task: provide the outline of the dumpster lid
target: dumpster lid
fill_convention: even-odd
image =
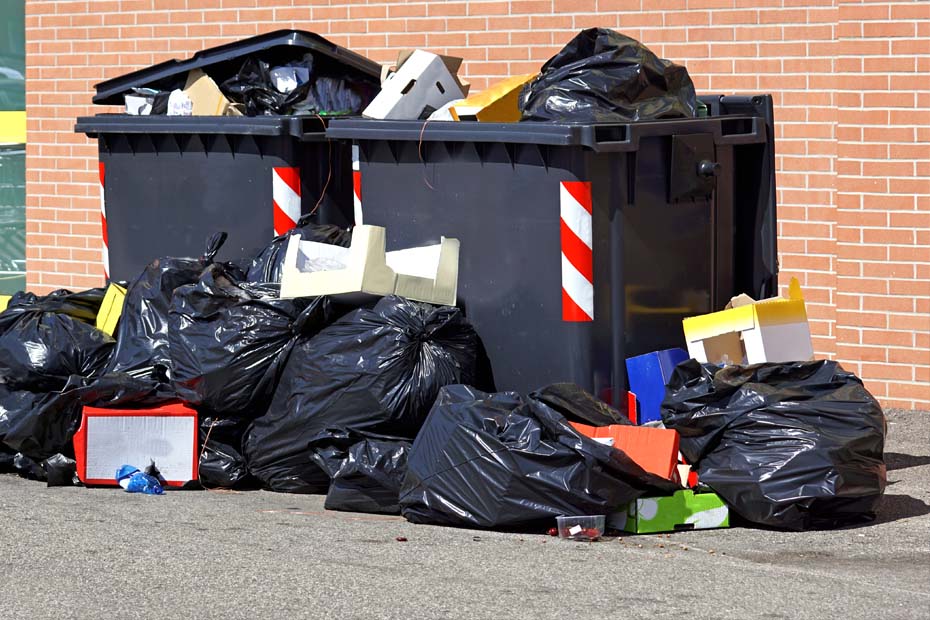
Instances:
[[[168,116],[164,115],[142,116],[123,114],[99,114],[94,116],[78,117],[74,132],[86,134],[90,137],[97,137],[102,134],[143,134],[147,135],[164,134],[213,134],[267,136],[271,137],[288,136],[307,142],[325,140],[324,131],[330,119],[317,116]]]
[[[92,100],[95,105],[120,105],[124,103],[123,96],[136,87],[160,88],[165,91],[183,87],[188,72],[199,68],[219,83],[236,74],[245,58],[253,54],[260,54],[262,59],[283,64],[310,52],[314,53],[314,59],[318,64],[320,73],[331,73],[335,77],[345,76],[347,68],[359,78],[366,78],[380,85],[381,65],[347,49],[337,45],[314,33],[298,30],[279,30],[200,51],[185,60],[173,59],[96,84],[96,94]]]

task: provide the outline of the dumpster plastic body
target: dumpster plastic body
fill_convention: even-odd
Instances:
[[[444,235],[460,239],[459,303],[483,340],[498,389],[525,392],[553,382],[572,381],[622,409],[627,387],[624,365],[626,357],[683,345],[681,318],[723,307],[730,297],[743,291],[759,298],[775,293],[777,272],[772,107],[770,96],[705,98],[711,117],[622,124],[493,123],[336,120],[327,128],[328,137],[354,140],[358,147],[362,222],[386,227],[388,249],[435,243]]]
[[[284,233],[301,215],[316,212],[319,222],[349,227],[354,220],[351,149],[345,144],[325,139],[326,119],[316,116],[135,116],[124,114],[103,114],[78,119],[75,130],[98,140],[104,240],[110,279],[132,279],[152,260],[162,255],[187,256],[198,254],[206,237],[220,229],[230,233],[220,259],[248,257],[263,247],[278,233]],[[314,70],[329,75],[345,75],[377,86],[381,66],[308,32],[279,31],[199,52],[186,61],[171,60],[97,85],[94,104],[123,105],[123,96],[134,87],[182,88],[189,70],[201,69],[219,83],[236,73],[245,58],[253,54],[271,62],[288,62],[310,52],[314,58]]]

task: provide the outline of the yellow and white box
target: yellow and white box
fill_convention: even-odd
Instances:
[[[755,301],[745,295],[734,297],[723,311],[683,319],[683,327],[689,355],[701,363],[712,363],[753,364],[767,362],[805,361],[814,358],[810,332],[803,295],[797,279],[792,278],[789,287],[789,297]]]

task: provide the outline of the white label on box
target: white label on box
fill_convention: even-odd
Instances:
[[[195,425],[193,416],[88,416],[87,421],[86,479],[115,479],[116,470],[125,463],[144,470],[153,460],[165,479],[171,481],[187,481],[191,479],[195,455],[194,443]]]
[[[594,441],[603,444],[613,447],[614,445],[614,438],[610,437],[606,437],[602,438],[594,438]]]
[[[583,531],[583,528],[579,525],[574,525],[576,526],[572,526],[569,530],[569,534],[573,536],[577,535]]]

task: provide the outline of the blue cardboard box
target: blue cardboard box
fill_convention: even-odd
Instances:
[[[680,348],[674,348],[650,353],[626,359],[626,365],[629,382],[629,388],[638,398],[640,405],[638,424],[642,424],[651,421],[661,420],[660,406],[664,397],[666,384],[677,364],[690,358],[687,352]]]

